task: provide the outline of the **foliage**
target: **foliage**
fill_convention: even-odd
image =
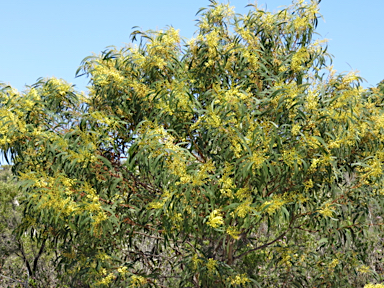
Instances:
[[[1,168],[0,173],[0,236],[1,234],[0,243],[0,269],[2,269],[5,263],[5,261],[11,251],[14,250],[14,244],[10,236],[12,233],[12,231],[15,227],[15,218],[11,217],[14,211],[15,204],[13,204],[15,198],[17,194],[17,190],[15,184],[10,182],[12,176],[9,168],[10,167],[6,166]]]
[[[21,222],[22,214],[22,207],[20,206],[21,196],[18,190],[18,184],[12,177],[10,165],[5,165],[0,168],[0,264],[0,287],[7,287],[37,287],[56,287],[57,282],[55,270],[51,262],[53,254],[49,244],[47,245],[45,241],[39,243],[32,240],[28,234],[24,234],[17,236],[15,234]]]
[[[35,241],[54,243],[58,250],[57,269],[63,272],[61,280],[71,286],[139,287],[354,287],[381,280],[381,274],[375,272],[376,259],[369,253],[381,232],[383,221],[377,213],[383,208],[383,140],[384,116],[382,110],[383,93],[379,88],[367,91],[360,87],[360,78],[354,73],[339,75],[333,71],[323,41],[314,39],[319,14],[316,0],[309,4],[299,1],[275,14],[264,11],[253,5],[247,15],[235,15],[231,7],[211,1],[210,9],[201,9],[196,38],[184,43],[173,27],[161,31],[134,31],[131,37],[140,43],[120,49],[110,48],[98,56],[86,57],[78,72],[90,77],[89,95],[78,93],[69,83],[59,79],[42,79],[22,94],[6,86],[0,95],[1,109],[0,147],[11,159],[25,196],[23,220],[18,230],[19,234],[33,229]]]

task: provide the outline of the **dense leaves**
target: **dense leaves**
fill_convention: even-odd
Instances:
[[[247,15],[235,15],[231,7],[211,1],[209,9],[201,9],[195,38],[185,43],[173,27],[160,31],[134,31],[131,38],[139,43],[120,49],[110,48],[98,56],[87,57],[77,72],[90,78],[89,94],[83,95],[62,79],[41,80],[22,94],[6,86],[0,95],[1,148],[14,164],[14,172],[22,183],[25,216],[19,229],[20,233],[34,227],[36,241],[53,241],[59,252],[57,263],[58,271],[65,271],[63,280],[71,285],[172,287],[353,287],[382,278],[370,251],[381,232],[382,218],[377,214],[383,206],[383,140],[384,116],[382,110],[383,94],[381,88],[365,90],[360,86],[361,79],[354,73],[339,75],[333,71],[323,41],[316,38],[315,30],[319,16],[317,0],[307,4],[300,1],[274,15],[253,5]]]

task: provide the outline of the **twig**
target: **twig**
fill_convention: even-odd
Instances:
[[[24,282],[20,281],[21,280],[14,279],[4,275],[0,274],[0,277],[2,277],[12,280],[10,281],[18,282],[24,285]]]
[[[237,259],[238,259],[250,253],[251,252],[265,248],[274,243],[283,238],[288,231],[289,230],[287,230],[278,237],[272,241],[263,245],[257,247],[253,249],[251,249],[233,258],[234,260]]]

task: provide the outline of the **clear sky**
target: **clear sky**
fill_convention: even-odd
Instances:
[[[130,41],[129,36],[134,25],[145,29],[161,29],[169,25],[179,29],[182,36],[191,38],[195,30],[196,13],[200,7],[208,7],[209,0],[144,0],[140,1],[128,0],[76,0],[57,1],[47,0],[14,0],[1,2],[0,28],[2,26],[2,39],[0,47],[0,81],[11,85],[19,90],[23,90],[25,84],[31,85],[40,77],[56,76],[76,85],[79,90],[86,91],[87,79],[83,77],[75,79],[74,75],[82,59],[94,53],[98,54],[110,45],[121,47]],[[356,0],[322,0],[320,7],[324,20],[319,20],[318,33],[329,40],[329,52],[334,55],[334,68],[340,72],[354,70],[360,71],[360,75],[367,80],[365,87],[373,86],[384,79],[384,45],[382,12],[384,8],[384,0],[368,0],[364,2]],[[273,12],[279,7],[291,4],[291,0],[259,0],[258,4]],[[231,0],[231,4],[237,13],[246,13],[245,5],[255,2],[252,0]],[[5,162],[0,156],[0,164]]]
[[[83,77],[75,80],[74,75],[82,59],[94,53],[98,54],[109,45],[120,47],[129,42],[133,26],[138,26],[144,29],[161,29],[169,25],[179,29],[182,36],[190,38],[195,30],[195,15],[199,8],[209,6],[209,0],[161,0],[144,0],[140,1],[126,0],[93,1],[77,0],[58,1],[44,0],[14,0],[10,1],[2,1],[0,23],[2,30],[2,42],[0,46],[0,81],[11,85],[19,90],[23,90],[25,84],[31,85],[40,77],[56,76],[77,85],[79,90],[86,90],[87,79]],[[384,45],[382,13],[384,6],[384,0],[368,0],[364,2],[355,0],[323,0],[320,4],[320,11],[326,21],[320,20],[317,31],[325,38],[329,39],[329,52],[334,55],[334,68],[340,72],[354,70],[360,71],[360,75],[367,80],[365,87],[373,86],[383,79],[384,56],[383,58]],[[258,4],[264,6],[270,11],[276,11],[278,7],[291,4],[291,0],[259,0]],[[248,8],[244,8],[247,4],[255,2],[248,0],[232,0],[231,4],[237,13],[245,13]]]

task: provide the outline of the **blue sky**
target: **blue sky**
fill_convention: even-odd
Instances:
[[[195,30],[195,15],[199,8],[209,6],[209,0],[182,1],[178,0],[147,1],[117,0],[102,1],[98,0],[84,1],[12,0],[14,1],[2,1],[0,23],[2,30],[2,43],[0,47],[0,81],[11,85],[19,90],[23,90],[25,84],[31,85],[40,77],[53,76],[63,78],[77,86],[79,90],[86,90],[87,79],[83,77],[75,80],[74,75],[82,59],[94,53],[98,54],[109,45],[121,47],[130,41],[129,37],[133,26],[139,26],[144,29],[161,29],[169,25],[179,29],[182,36],[190,38]],[[368,81],[363,86],[368,87],[375,85],[384,78],[383,65],[384,38],[382,34],[384,26],[381,14],[384,9],[384,0],[369,0],[364,3],[356,0],[343,1],[323,0],[320,5],[320,11],[326,21],[320,20],[317,31],[325,38],[329,39],[329,52],[334,55],[334,67],[339,72],[354,70],[360,71],[360,75]],[[268,11],[275,11],[278,7],[291,4],[291,0],[259,0],[257,4],[267,6]],[[255,1],[243,0],[232,0],[231,4],[238,13],[246,13],[245,6]]]

